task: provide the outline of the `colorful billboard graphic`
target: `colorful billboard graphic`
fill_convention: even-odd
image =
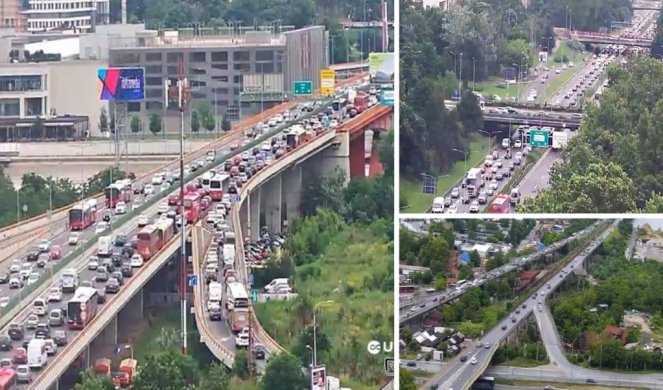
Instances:
[[[395,63],[394,53],[370,53],[368,61],[369,63],[369,71],[372,83],[394,83]]]
[[[98,71],[98,77],[100,88],[100,100],[125,101],[140,101],[144,99],[144,89],[145,73],[144,68],[100,68]]]
[[[311,375],[311,390],[326,390],[326,369],[324,365],[320,365],[312,370]]]

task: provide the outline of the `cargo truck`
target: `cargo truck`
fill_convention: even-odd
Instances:
[[[481,169],[477,168],[473,168],[468,171],[467,177],[466,186],[468,195],[471,199],[477,197],[479,192],[479,188],[482,187],[482,178]]]

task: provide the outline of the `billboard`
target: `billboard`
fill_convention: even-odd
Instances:
[[[144,99],[145,93],[144,89],[145,81],[145,72],[144,68],[136,67],[129,67],[125,68],[99,68],[98,73],[99,87],[101,100],[123,101],[140,101]]]
[[[395,58],[394,53],[370,53],[368,61],[369,63],[369,71],[372,83],[394,83],[395,63]]]
[[[283,74],[265,73],[258,73],[256,74],[245,74],[242,76],[243,92],[249,94],[254,94],[263,92],[266,93],[279,93],[283,91]]]
[[[321,87],[320,88],[320,94],[324,96],[333,96],[335,92],[335,71],[331,69],[322,69],[320,72]]]
[[[320,365],[312,369],[311,374],[311,390],[326,390],[326,369],[324,365]]]

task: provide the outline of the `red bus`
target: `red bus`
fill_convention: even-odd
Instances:
[[[137,251],[142,257],[145,262],[150,259],[166,245],[174,236],[174,229],[173,220],[169,218],[164,220],[159,220],[153,224],[145,227],[137,234]]]
[[[201,209],[200,204],[201,196],[197,193],[190,193],[185,195],[184,200],[184,209],[186,220],[186,222],[192,224],[198,221],[201,215]]]
[[[118,202],[122,201],[126,203],[130,202],[132,195],[133,191],[130,184],[129,184],[124,180],[120,180],[108,186],[105,190],[106,202],[106,206],[109,208],[115,208]]]
[[[81,330],[96,316],[98,303],[97,298],[97,290],[93,287],[78,287],[74,293],[74,297],[70,299],[67,305],[67,322],[70,329],[74,329]]]
[[[71,231],[79,231],[85,229],[96,222],[96,213],[97,209],[96,204],[96,200],[92,199],[75,205],[69,210],[68,217],[68,226]]]
[[[213,201],[221,201],[223,196],[224,183],[229,179],[229,175],[225,174],[216,174],[209,182],[209,188],[208,193]]]
[[[510,213],[510,200],[508,195],[504,194],[498,194],[496,198],[491,205],[490,213]]]
[[[17,379],[17,375],[15,370],[6,366],[5,368],[0,369],[0,390],[13,390],[15,387]]]
[[[368,109],[369,105],[370,95],[367,94],[363,92],[359,91],[356,96],[353,103],[354,106],[357,111],[357,113],[361,113],[367,109]]]

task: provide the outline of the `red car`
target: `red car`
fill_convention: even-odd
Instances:
[[[53,246],[50,251],[50,259],[53,260],[57,260],[61,259],[62,255],[62,252],[60,247],[58,246]]]
[[[168,205],[171,206],[178,205],[180,197],[179,198],[179,193],[175,193],[177,194],[170,195],[168,198]]]
[[[17,348],[13,350],[12,357],[12,362],[15,364],[27,364],[27,353],[26,349],[21,347],[22,348]]]

